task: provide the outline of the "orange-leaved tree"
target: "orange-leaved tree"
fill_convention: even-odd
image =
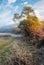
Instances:
[[[40,22],[34,11],[31,7],[27,6],[26,5],[23,9],[23,10],[19,16],[19,14],[15,14],[14,16],[14,20],[17,19],[17,20],[21,19],[19,26],[19,27],[24,35],[27,39],[27,40],[34,39],[34,36],[38,41],[39,39],[40,34],[41,36],[42,31],[42,27]],[[23,21],[22,18],[23,16],[25,19]],[[27,18],[25,18],[25,17],[26,17]]]

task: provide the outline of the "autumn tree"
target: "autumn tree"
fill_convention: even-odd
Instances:
[[[38,42],[39,40],[39,35],[37,35],[41,32],[39,32],[41,28],[39,21],[34,11],[31,7],[27,6],[25,7],[24,7],[20,15],[19,14],[15,14],[14,17],[14,19],[18,19],[17,20],[21,19],[19,26],[19,27],[21,30],[23,34],[27,41],[28,39],[29,41],[34,39],[35,38]],[[23,17],[27,17],[23,20],[21,18]]]

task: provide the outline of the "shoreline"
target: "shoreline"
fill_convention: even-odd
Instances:
[[[7,33],[0,33],[0,36],[3,36],[1,37],[6,36],[18,37],[22,37],[22,35],[21,34],[17,34]]]

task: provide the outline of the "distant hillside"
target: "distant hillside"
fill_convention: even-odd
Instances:
[[[0,28],[0,33],[8,33],[19,34],[21,33],[20,29],[15,27],[15,25],[7,25],[9,26],[4,26]]]

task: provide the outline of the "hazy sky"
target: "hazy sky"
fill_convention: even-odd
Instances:
[[[44,0],[0,0],[0,26],[8,25],[11,24],[15,24],[13,23],[18,24],[12,21],[12,20],[14,13],[20,13],[23,7],[27,5],[32,6],[35,11],[37,16],[41,19],[44,17]]]

